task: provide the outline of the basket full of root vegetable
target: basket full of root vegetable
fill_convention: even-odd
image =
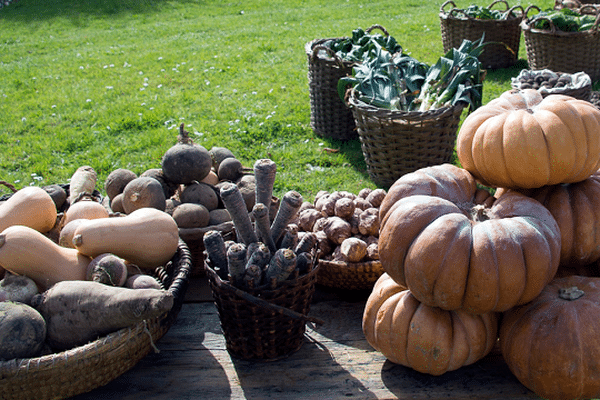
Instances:
[[[182,306],[191,267],[191,255],[185,242],[179,238],[177,225],[167,213],[153,208],[142,208],[125,216],[112,213],[106,208],[96,189],[96,174],[92,167],[86,166],[75,171],[68,185],[28,186],[0,198],[0,361],[0,398],[6,400],[29,399],[63,399],[87,392],[106,384],[133,367],[145,356],[157,349],[156,344],[174,322]]]
[[[311,232],[317,237],[319,256],[318,284],[332,288],[347,290],[368,290],[372,288],[377,280],[382,274],[383,270],[378,253],[379,221],[379,207],[386,194],[384,189],[376,189],[364,188],[357,194],[346,191],[339,191],[331,192],[322,191],[317,194],[313,203],[305,203],[300,211],[296,222],[300,230],[304,232]]]
[[[300,234],[296,226],[292,224],[303,202],[303,198],[297,191],[289,191],[283,195],[275,216],[270,216],[270,206],[277,165],[270,159],[261,159],[254,163],[254,174],[256,179],[255,202],[252,211],[248,212],[238,186],[232,183],[221,186],[220,192],[221,198],[232,217],[238,241],[226,240],[219,231],[208,231],[203,238],[207,256],[205,265],[229,353],[238,359],[267,361],[283,358],[296,351],[302,346],[306,322],[321,323],[308,315],[317,277],[316,248],[318,243],[314,234]]]

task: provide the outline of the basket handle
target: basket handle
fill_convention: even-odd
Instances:
[[[17,190],[16,187],[9,183],[5,181],[0,181],[0,185],[1,184],[5,186],[14,193],[18,191]]]
[[[454,10],[455,7],[456,9],[456,4],[451,0],[447,0],[441,5],[440,10],[440,12],[447,13],[449,13],[444,10],[445,5],[451,4]]]
[[[505,12],[502,19],[506,20],[515,10],[520,10],[521,14],[521,18],[522,18],[526,15],[525,14],[523,7],[521,5],[517,5],[510,8],[510,9]]]
[[[504,4],[505,8],[504,11],[507,11],[509,8],[508,2],[505,0],[496,0],[494,1],[486,8],[490,9],[495,5],[500,3]]]
[[[365,30],[365,32],[369,33],[375,29],[378,29],[382,31],[386,37],[390,35],[389,34],[387,30],[382,26],[377,24],[375,24]]]
[[[579,10],[580,14],[584,14],[584,12],[588,9],[594,11],[589,13],[597,16],[594,24],[593,27],[589,30],[592,30],[597,31],[599,26],[600,20],[600,8],[598,8],[598,6],[590,4],[584,4]]]
[[[537,10],[538,14],[541,10],[540,7],[539,7],[535,5],[530,5],[525,9],[523,18],[526,19],[530,20],[530,18],[528,16],[530,10],[533,9]]]
[[[342,60],[333,50],[326,46],[321,44],[316,44],[312,49],[312,51],[311,56],[313,60],[318,56],[318,52],[321,50],[325,51],[338,65],[341,69],[345,67]]]

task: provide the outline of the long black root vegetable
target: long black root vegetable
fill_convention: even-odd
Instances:
[[[248,245],[251,243],[259,241],[253,228],[249,213],[246,204],[240,191],[237,185],[233,183],[226,183],[221,187],[220,192],[221,198],[226,208],[230,214],[238,235],[244,244]]]
[[[269,159],[258,159],[254,165],[254,172],[256,183],[255,191],[256,195],[256,204],[261,203],[265,205],[267,210],[267,216],[269,212],[273,188],[276,175],[276,163]]]
[[[286,280],[289,277],[296,267],[296,254],[290,249],[279,249],[272,257],[265,273],[265,280],[268,284],[274,282],[275,285]]]
[[[242,286],[243,277],[245,273],[245,269],[247,261],[247,247],[242,243],[234,243],[227,249],[227,253],[229,276],[229,280],[231,284],[238,287]]]
[[[228,279],[228,273],[229,275],[228,266],[227,251],[224,239],[220,232],[215,230],[210,230],[203,235],[203,242],[208,258],[212,264],[213,268],[221,279]]]
[[[252,212],[255,222],[256,226],[256,230],[260,239],[267,245],[269,250],[273,253],[277,250],[276,245],[272,238],[269,217],[269,212],[268,208],[265,204],[261,203],[256,203],[253,208]]]
[[[274,242],[278,243],[280,239],[284,234],[287,226],[296,215],[303,202],[303,198],[301,194],[295,191],[290,191],[283,195],[279,209],[271,227],[271,235]]]

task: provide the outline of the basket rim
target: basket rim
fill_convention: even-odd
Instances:
[[[459,109],[462,111],[467,105],[464,103],[460,102],[454,105],[445,106],[440,108],[424,111],[411,111],[393,110],[382,108],[368,104],[357,98],[355,89],[353,88],[350,95],[348,98],[349,107],[356,109],[358,111],[366,113],[378,118],[394,119],[417,120],[439,118],[443,118],[455,113]]]
[[[0,374],[3,385],[11,386],[11,381],[28,373],[33,374],[27,379],[31,381],[29,386],[39,388],[41,382],[36,378],[38,373],[43,374],[49,371],[53,374],[76,373],[81,377],[91,376],[94,372],[86,365],[85,360],[94,357],[100,357],[103,365],[121,360],[131,361],[129,355],[125,354],[115,359],[106,359],[103,355],[109,351],[119,348],[132,347],[132,341],[143,341],[150,335],[149,345],[143,346],[140,359],[146,356],[155,347],[154,343],[164,336],[176,319],[181,308],[188,284],[188,278],[192,264],[189,249],[184,241],[179,239],[177,251],[173,258],[166,264],[157,268],[154,272],[163,285],[168,286],[167,290],[174,295],[174,303],[172,309],[161,316],[151,319],[142,321],[136,324],[108,334],[84,345],[58,352],[32,358],[14,359],[0,362]],[[111,381],[137,364],[138,359],[134,364],[105,382],[100,384],[91,380],[75,389],[69,387],[61,394],[61,387],[54,386],[48,394],[53,400],[88,392]],[[168,263],[175,263],[171,277],[165,267]],[[25,388],[20,387],[21,395],[25,394]]]
[[[507,8],[506,10],[501,10],[509,17],[500,19],[480,19],[471,17],[464,14],[464,9],[456,8],[456,4],[451,0],[447,0],[441,5],[439,13],[440,18],[464,21],[480,22],[484,24],[497,23],[515,22],[515,20],[521,20],[526,16],[524,9],[520,4],[509,8],[507,0],[495,0],[486,8],[490,8],[499,3],[505,4]],[[515,10],[521,10],[521,16],[516,15],[514,16],[510,16],[511,12]],[[452,4],[453,8],[448,11],[444,10],[444,7],[448,4]],[[453,15],[453,12],[460,12],[464,15],[461,17],[457,17]]]

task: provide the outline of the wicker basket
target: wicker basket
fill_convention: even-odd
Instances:
[[[370,177],[379,186],[388,188],[400,177],[405,174],[427,166],[451,162],[456,139],[456,134],[464,106],[460,104],[423,112],[415,111],[395,111],[379,108],[365,103],[358,99],[353,89],[349,97],[349,104],[352,110],[357,126],[362,150]]]
[[[588,74],[593,81],[600,80],[600,34],[599,30],[600,14],[595,7],[587,5],[581,8],[581,12],[590,12],[597,16],[595,24],[590,30],[578,32],[564,32],[557,30],[548,18],[551,29],[547,30],[535,29],[531,27],[532,18],[526,18],[520,23],[524,36],[528,63],[530,68],[535,70],[548,69],[565,73],[574,73],[582,71]],[[530,9],[540,9],[535,6],[529,6],[526,11],[526,16]]]
[[[348,290],[365,290],[372,289],[378,278],[382,275],[384,271],[380,261],[376,260],[356,263],[349,263],[345,262],[322,260],[319,260],[319,270],[317,284],[333,288]]]
[[[221,279],[208,263],[205,263],[209,282],[220,318],[221,326],[226,342],[227,349],[230,355],[238,359],[260,361],[271,361],[284,358],[301,348],[304,340],[305,326],[306,322],[322,323],[322,321],[308,316],[317,277],[318,265],[308,273],[300,276],[295,276],[283,282],[275,289],[260,289],[245,291],[232,286],[229,282]]]
[[[0,362],[0,398],[4,400],[28,400],[63,399],[87,392],[104,385],[121,375],[136,365],[139,361],[156,348],[155,343],[164,335],[175,321],[182,305],[188,282],[188,276],[191,266],[191,256],[186,244],[180,240],[177,252],[171,261],[164,266],[156,269],[155,274],[164,287],[175,295],[174,307],[162,317],[141,322],[129,328],[122,329],[85,345],[58,353],[27,359],[17,359]]]
[[[316,39],[305,44],[305,50],[308,60],[308,75],[311,115],[310,119],[312,128],[317,136],[345,141],[358,138],[352,112],[347,107],[338,94],[337,87],[339,79],[352,74],[354,62],[344,61],[323,43],[332,40],[348,39],[345,37],[340,38]],[[381,29],[387,37],[389,32],[379,25],[373,25],[365,31],[370,32],[375,29]]]
[[[549,89],[543,88],[537,89],[543,97],[546,97],[553,94],[558,94],[570,96],[581,100],[590,101],[592,90],[592,85],[589,76],[582,72],[575,74],[567,74],[559,72],[555,72],[556,76],[560,77],[564,75],[572,75],[573,77],[582,79],[580,87],[563,87],[561,88],[557,87]],[[549,70],[536,70],[538,71],[523,70],[517,77],[512,79],[511,86],[515,89],[519,90],[520,88],[521,79],[525,77],[535,77]],[[587,82],[586,85],[582,83]]]
[[[524,14],[524,10],[520,5],[510,8],[505,0],[495,0],[488,8],[492,8],[495,4],[504,4],[506,9],[505,19],[495,20],[476,19],[466,15],[463,9],[457,9],[454,1],[448,0],[441,6],[439,15],[444,52],[448,52],[453,48],[458,48],[464,39],[475,41],[480,40],[484,35],[484,42],[491,42],[485,46],[479,58],[483,68],[488,68],[492,69],[509,67],[515,64],[518,58],[521,33],[520,23]],[[453,8],[448,11],[443,8],[450,4]],[[509,17],[512,12],[521,11],[515,16]]]

